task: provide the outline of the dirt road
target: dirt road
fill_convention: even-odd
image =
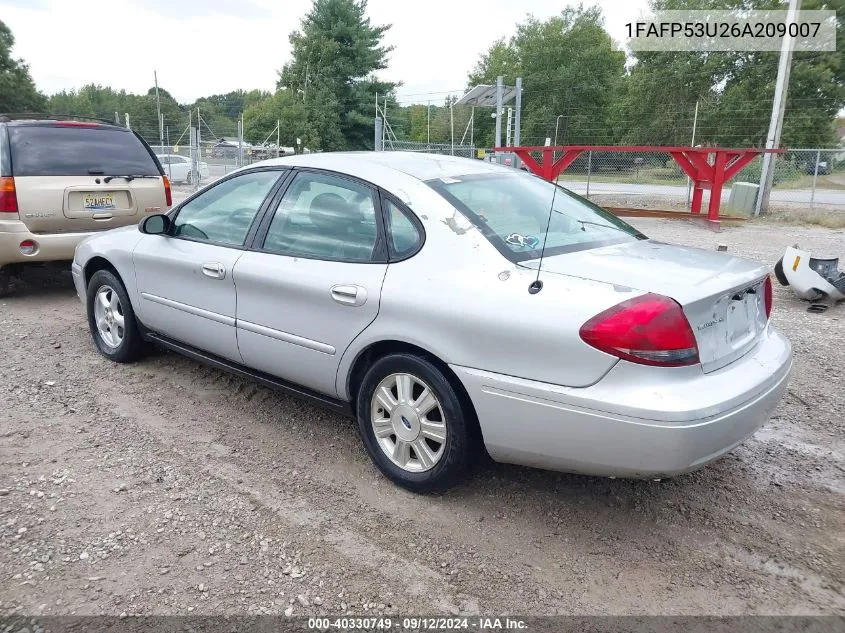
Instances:
[[[0,301],[0,573],[0,614],[81,614],[409,614],[642,614],[845,613],[845,419],[845,304],[816,316],[776,284],[774,323],[793,341],[797,362],[789,392],[767,426],[729,456],[695,474],[660,483],[598,479],[483,463],[468,483],[442,496],[416,496],[392,486],[370,465],[352,422],[169,353],[160,352],[133,366],[113,365],[95,352],[68,274],[34,274],[15,296]],[[666,221],[639,221],[640,228],[656,238],[713,248],[721,241],[732,251],[773,263],[786,245],[797,241],[816,252],[842,250],[845,233],[814,229],[752,227],[726,230],[720,235]]]

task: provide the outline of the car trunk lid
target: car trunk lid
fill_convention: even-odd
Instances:
[[[723,253],[666,244],[650,240],[632,242],[543,258],[542,271],[593,280],[670,297],[680,304],[695,334],[702,366],[705,372],[714,371],[738,359],[754,347],[767,325],[763,284],[768,273],[768,268],[755,262]],[[536,269],[538,261],[533,260],[524,264]]]

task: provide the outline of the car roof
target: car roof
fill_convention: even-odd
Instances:
[[[374,167],[403,173],[423,181],[441,178],[493,172],[512,173],[513,169],[478,160],[446,155],[397,151],[364,151],[360,152],[326,152],[296,155],[266,160],[252,165],[278,165],[320,168],[362,177]]]
[[[72,121],[53,119],[22,119],[4,120],[0,116],[0,124],[15,127],[77,127],[83,129],[106,129],[117,130],[125,132],[131,132],[131,130],[122,126],[105,123]]]

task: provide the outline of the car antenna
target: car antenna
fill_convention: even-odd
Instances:
[[[537,273],[537,277],[528,287],[529,294],[537,294],[543,287],[543,282],[539,279],[549,230],[552,215],[554,208],[555,199],[558,186],[556,183],[552,183],[554,188],[549,213],[546,230],[544,235],[540,258]]]

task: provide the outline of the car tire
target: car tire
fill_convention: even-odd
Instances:
[[[14,283],[10,268],[8,267],[0,267],[0,298],[8,297],[14,290]]]
[[[192,184],[192,172],[190,171],[188,171],[187,175],[186,173],[185,184],[190,185]]]
[[[783,267],[783,258],[780,258],[774,266],[774,272],[775,276],[779,283],[783,286],[789,286],[789,282],[784,272]]]
[[[90,331],[96,347],[100,353],[111,360],[121,363],[132,362],[140,358],[146,346],[135,319],[134,311],[122,282],[118,276],[109,270],[98,270],[92,276],[87,287],[86,304]]]
[[[444,490],[458,483],[467,470],[473,435],[469,426],[471,421],[451,383],[435,365],[425,358],[409,354],[391,354],[376,361],[365,374],[357,398],[357,415],[360,434],[368,454],[382,473],[395,483],[411,491],[420,493]],[[385,398],[385,388],[392,398]]]

